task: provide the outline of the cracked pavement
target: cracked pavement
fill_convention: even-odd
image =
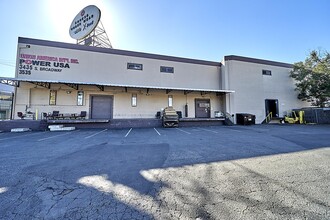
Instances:
[[[156,128],[158,133],[152,128],[134,129],[127,135],[128,129],[114,130],[89,129],[72,132],[60,132],[0,133],[0,219],[200,219],[330,219],[330,125],[256,125],[254,126],[229,126],[191,127],[176,129]]]

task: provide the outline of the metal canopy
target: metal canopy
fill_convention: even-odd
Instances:
[[[186,95],[192,92],[193,91],[184,90],[184,95]]]
[[[12,86],[17,87],[19,86],[19,82],[13,79],[7,78],[0,78],[0,83]]]
[[[145,89],[146,89],[149,93],[150,89],[161,90],[165,90],[167,94],[173,91],[183,91],[185,95],[186,95],[192,92],[199,92],[203,95],[210,93],[222,94],[227,93],[232,93],[236,92],[232,90],[210,89],[185,88],[167,87],[150,86],[130,85],[119,84],[103,83],[99,83],[89,82],[91,83],[84,82],[70,81],[66,81],[44,80],[24,79],[12,78],[0,77],[0,83],[18,87],[19,86],[19,82],[27,82],[32,83],[49,89],[48,85],[53,84],[64,84],[78,90],[79,85],[89,85],[98,87],[102,92],[106,86],[111,87],[123,87],[127,93],[128,88]]]
[[[38,86],[39,86],[49,89],[50,89],[50,83],[46,82],[29,82]]]
[[[66,85],[76,90],[78,90],[79,86],[78,84],[70,83],[63,83]]]
[[[202,96],[210,93],[209,91],[201,91],[201,94]]]
[[[97,87],[102,91],[104,91],[104,86],[102,85],[96,85],[96,87]]]

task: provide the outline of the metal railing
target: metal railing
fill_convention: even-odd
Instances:
[[[272,119],[272,112],[270,112],[263,121],[265,123],[269,123]]]
[[[226,112],[225,114],[225,118],[230,121],[231,125],[236,124],[234,123],[234,119],[233,115],[229,114],[231,113]]]

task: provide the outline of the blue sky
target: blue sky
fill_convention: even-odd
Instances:
[[[330,0],[324,0],[207,0],[109,0],[105,1],[89,0],[0,0],[1,37],[0,54],[0,77],[14,77],[17,45],[18,36],[62,42],[76,43],[69,35],[68,30],[72,20],[81,9],[88,5],[93,4],[99,7],[102,11],[101,20],[114,48],[119,49],[159,54],[198,59],[213,61],[221,61],[225,55],[238,55],[290,63],[304,60],[310,51],[314,49],[320,49],[330,51]]]

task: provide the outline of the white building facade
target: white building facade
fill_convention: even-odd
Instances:
[[[269,113],[272,113],[272,117],[283,117],[293,109],[311,106],[308,103],[300,101],[297,97],[298,94],[295,90],[295,85],[294,81],[290,76],[290,71],[293,69],[291,64],[277,62],[237,56],[225,56],[223,69],[225,88],[236,91],[235,93],[227,95],[227,106],[226,110],[229,112],[238,113],[251,113],[256,115],[256,123],[261,123]]]
[[[292,109],[306,106],[307,104],[298,100],[293,80],[288,76],[293,65],[284,63],[263,60],[236,56],[225,56],[223,62],[215,62],[111,49],[91,47],[79,45],[24,38],[18,38],[17,65],[15,78],[1,78],[1,82],[6,83],[10,82],[16,86],[13,117],[17,119],[17,112],[29,111],[34,113],[36,119],[41,119],[44,113],[48,113],[56,110],[64,114],[78,113],[86,110],[88,119],[134,119],[139,118],[154,119],[158,111],[168,106],[174,107],[185,118],[213,118],[219,116],[218,112],[231,115],[238,113],[250,113],[256,115],[256,122],[261,123],[269,112],[273,112],[273,116],[280,117]]]

